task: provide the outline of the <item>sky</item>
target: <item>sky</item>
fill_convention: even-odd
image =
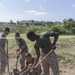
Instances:
[[[75,19],[75,0],[0,0],[0,22],[9,22],[11,20],[15,22],[17,21],[26,20],[31,20],[46,21],[58,21],[62,22],[64,19],[68,19],[71,18]]]

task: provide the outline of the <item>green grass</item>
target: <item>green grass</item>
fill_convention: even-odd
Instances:
[[[69,44],[75,43],[75,38],[59,38],[58,41],[60,42],[71,43]]]

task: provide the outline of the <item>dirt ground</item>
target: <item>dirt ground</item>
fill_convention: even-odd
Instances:
[[[69,67],[72,65],[64,66],[64,65],[60,60],[59,64],[60,68],[60,75],[75,75],[75,67]],[[61,44],[57,44],[57,50],[56,48],[57,51],[63,49],[65,51],[67,51],[71,53],[75,54],[75,44],[67,44],[59,43]],[[13,50],[12,52],[9,52],[9,57],[10,57],[9,61],[10,67],[10,72],[13,72],[14,67],[15,69],[16,59],[16,54]],[[51,75],[54,75],[52,73],[51,71]],[[20,66],[17,67],[20,68]],[[4,74],[7,75],[7,74],[8,73]],[[14,74],[9,74],[12,75]],[[19,64],[18,63],[18,65],[19,65]],[[6,71],[7,71],[7,70],[6,69]]]

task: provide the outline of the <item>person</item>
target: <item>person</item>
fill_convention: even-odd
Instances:
[[[31,57],[33,56],[29,53],[26,53],[25,58],[26,56],[26,67],[20,72],[21,74],[19,75],[28,75],[26,74],[33,75],[41,75],[42,70],[41,69],[41,65],[40,64],[31,72],[30,73],[30,68],[31,70],[33,63],[34,65],[35,57]]]
[[[8,39],[7,41],[6,37],[9,33],[10,32],[10,28],[6,27],[4,28],[2,33],[0,33],[0,74],[3,75],[5,71],[6,67],[7,59],[8,56],[5,49],[6,44],[8,44]]]
[[[21,39],[20,33],[16,32],[15,35],[16,42],[19,48],[17,50],[17,54],[18,52],[17,58],[21,57],[20,58],[20,60],[19,60],[21,67],[21,71],[25,66],[25,54],[28,53],[28,48],[26,43],[24,39],[22,37]]]
[[[29,31],[27,34],[27,38],[32,41],[35,41],[34,47],[36,52],[36,57],[34,65],[35,68],[35,65],[38,60],[40,56],[40,48],[42,51],[42,57],[46,56],[49,51],[51,51],[52,48],[53,50],[48,56],[48,57],[45,58],[42,62],[43,70],[42,68],[43,72],[43,75],[50,75],[50,70],[49,72],[50,68],[51,68],[53,72],[54,75],[60,75],[59,70],[59,66],[57,58],[57,56],[54,50],[57,48],[56,47],[56,43],[58,39],[59,35],[59,33],[57,32],[46,32],[42,34],[37,34],[32,31]],[[49,37],[54,37],[54,39],[52,42]]]

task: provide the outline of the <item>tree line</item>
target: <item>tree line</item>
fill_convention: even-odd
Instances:
[[[11,19],[9,23],[10,24],[3,25],[1,22],[0,25],[0,32],[2,29],[2,27],[7,26],[9,26],[10,27],[12,32],[17,32],[17,31],[21,33],[26,32],[30,30],[32,30],[36,32],[50,31],[56,31],[60,33],[61,34],[75,34],[75,20],[71,18],[67,19],[65,19],[61,22],[57,21],[54,22],[50,21],[38,21],[40,22],[36,21],[37,24],[35,25],[21,24],[20,24],[18,20],[15,24]]]

